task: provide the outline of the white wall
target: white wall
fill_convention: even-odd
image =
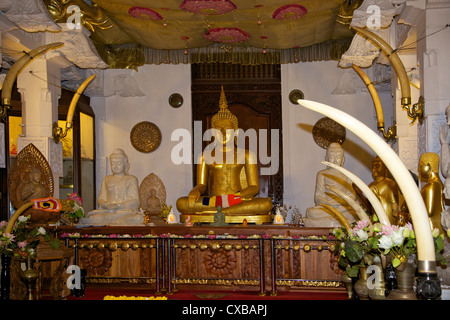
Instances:
[[[116,95],[104,98],[95,98],[92,103],[96,115],[97,155],[98,159],[97,170],[97,194],[100,188],[100,183],[105,175],[111,174],[109,167],[109,156],[114,149],[122,148],[129,157],[130,169],[129,173],[136,176],[140,184],[146,176],[153,172],[163,181],[167,194],[166,203],[173,206],[176,213],[175,203],[178,197],[187,194],[192,187],[192,168],[188,165],[173,165],[171,159],[171,149],[179,142],[171,142],[172,131],[178,128],[184,128],[191,131],[191,96],[190,65],[146,65],[138,68],[138,72],[133,72],[132,76],[139,84],[139,89],[146,95],[141,97],[123,97]],[[130,143],[130,133],[133,127],[141,121],[149,121],[155,123],[161,131],[162,141],[159,147],[151,153],[144,153],[137,151]],[[183,105],[178,108],[172,108],[167,101],[172,93],[180,93],[184,99]]]
[[[282,66],[283,137],[284,143],[284,181],[285,203],[297,206],[303,215],[308,207],[314,206],[314,194],[316,173],[326,167],[321,162],[325,157],[325,150],[318,146],[315,142],[312,135],[312,129],[315,123],[325,116],[290,103],[288,95],[294,89],[300,89],[305,94],[305,99],[320,102],[337,108],[350,114],[376,131],[376,114],[370,94],[366,91],[350,95],[331,95],[336,86],[340,77],[345,71],[337,67],[337,62],[333,61],[323,62],[302,63]],[[345,152],[345,159],[344,167],[358,176],[368,184],[373,180],[371,176],[371,162],[375,154],[366,144],[350,131],[346,130],[346,139],[343,145]],[[392,125],[392,100],[390,92],[378,91],[383,108],[386,128]]]
[[[190,65],[145,65],[131,75],[139,82],[140,89],[146,97],[122,97],[115,95],[104,98],[95,98],[91,100],[96,115],[97,155],[97,193],[104,175],[110,174],[108,156],[116,148],[123,148],[128,155],[131,163],[130,173],[136,176],[140,183],[152,171],[161,178],[166,187],[168,204],[173,206],[176,213],[175,203],[178,197],[187,195],[192,186],[192,165],[174,165],[171,160],[171,150],[178,142],[170,141],[172,131],[178,128],[185,128],[192,132]],[[324,160],[325,151],[314,142],[311,132],[313,125],[323,116],[290,103],[288,99],[289,92],[295,88],[303,91],[306,99],[315,100],[344,110],[376,130],[376,119],[372,101],[368,92],[351,95],[331,95],[344,71],[337,68],[337,63],[333,61],[325,62],[303,63],[282,66],[282,98],[283,120],[285,202],[297,206],[303,214],[308,207],[314,205],[313,199],[316,173],[324,167],[319,161]],[[372,181],[370,169],[374,152],[351,133],[347,131],[347,138],[343,145],[346,152],[346,160],[345,167],[359,176],[367,183]],[[152,121],[162,130],[162,143],[158,149],[148,154],[141,153],[133,148],[130,142],[130,132],[134,125],[142,121]],[[392,125],[392,99],[389,92],[379,92],[385,111],[386,126]],[[176,110],[168,105],[169,96],[176,91],[184,96],[184,105]]]

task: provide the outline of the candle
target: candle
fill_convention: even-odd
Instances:
[[[417,240],[417,248],[418,260],[424,266],[422,272],[429,273],[436,273],[436,261],[433,236],[429,224],[428,214],[420,192],[409,171],[395,152],[379,135],[357,119],[338,109],[313,101],[299,99],[298,104],[304,107],[322,114],[334,120],[351,131],[373,149],[389,169],[396,181],[404,197],[410,212]]]
[[[389,226],[390,222],[388,217],[381,203],[374,193],[370,189],[361,179],[354,174],[342,167],[325,161],[321,162],[337,170],[345,175],[357,185],[366,196],[370,202],[374,209],[380,222],[384,224]]]

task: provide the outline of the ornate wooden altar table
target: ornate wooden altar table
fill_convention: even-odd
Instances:
[[[172,292],[178,289],[194,289],[205,288],[212,289],[259,290],[260,294],[270,293],[274,295],[280,290],[344,290],[336,264],[329,250],[334,244],[323,239],[329,232],[329,228],[315,228],[293,227],[285,225],[260,225],[213,227],[207,225],[187,227],[181,224],[173,225],[165,225],[142,227],[91,227],[87,228],[61,227],[59,238],[64,239],[67,246],[75,249],[75,258],[80,268],[87,270],[87,282],[106,285],[128,283],[148,285],[158,293],[162,291]]]

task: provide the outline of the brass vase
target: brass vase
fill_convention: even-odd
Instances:
[[[354,289],[357,294],[358,295],[360,300],[368,300],[369,298],[369,289],[367,284],[368,276],[367,271],[367,267],[360,267],[359,272],[359,278],[356,282],[354,286]]]
[[[345,286],[347,293],[349,301],[353,296],[353,284],[352,277],[351,279],[345,271],[341,276],[341,279]]]
[[[409,257],[408,260],[403,262],[396,268],[395,273],[397,281],[397,289],[392,290],[389,294],[387,298],[389,300],[417,300],[416,292],[414,290],[415,275],[416,267],[415,262],[413,257]]]
[[[26,269],[25,271],[21,273],[20,277],[22,281],[26,284],[27,288],[28,300],[33,300],[33,289],[35,286],[36,282],[38,278],[38,274],[36,270],[33,268],[30,255],[28,255],[26,263]]]

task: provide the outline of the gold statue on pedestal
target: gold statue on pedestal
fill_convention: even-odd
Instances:
[[[399,189],[395,181],[388,177],[388,169],[378,156],[373,159],[372,164],[372,176],[375,180],[369,184],[369,187],[374,193],[380,201],[389,219],[391,224],[395,225],[397,222],[399,209]]]
[[[177,200],[176,206],[181,215],[181,223],[185,220],[187,215],[192,215],[193,222],[214,222],[214,215],[217,211],[217,206],[221,206],[227,223],[242,223],[245,219],[250,223],[261,224],[272,220],[271,214],[272,204],[271,198],[261,198],[255,197],[259,192],[259,176],[256,155],[249,150],[245,150],[235,145],[234,139],[237,134],[238,120],[236,116],[229,111],[224,92],[222,87],[220,99],[220,110],[211,118],[211,127],[215,129],[214,149],[208,153],[205,149],[197,165],[197,185],[192,189],[187,197],[182,197]],[[203,195],[208,191],[208,197]]]
[[[438,228],[440,233],[445,233],[441,225],[441,214],[445,211],[443,191],[445,187],[439,177],[439,155],[435,153],[429,152],[421,155],[419,162],[419,166],[418,170],[420,179],[426,183],[422,188],[421,192],[429,217],[431,229]]]

